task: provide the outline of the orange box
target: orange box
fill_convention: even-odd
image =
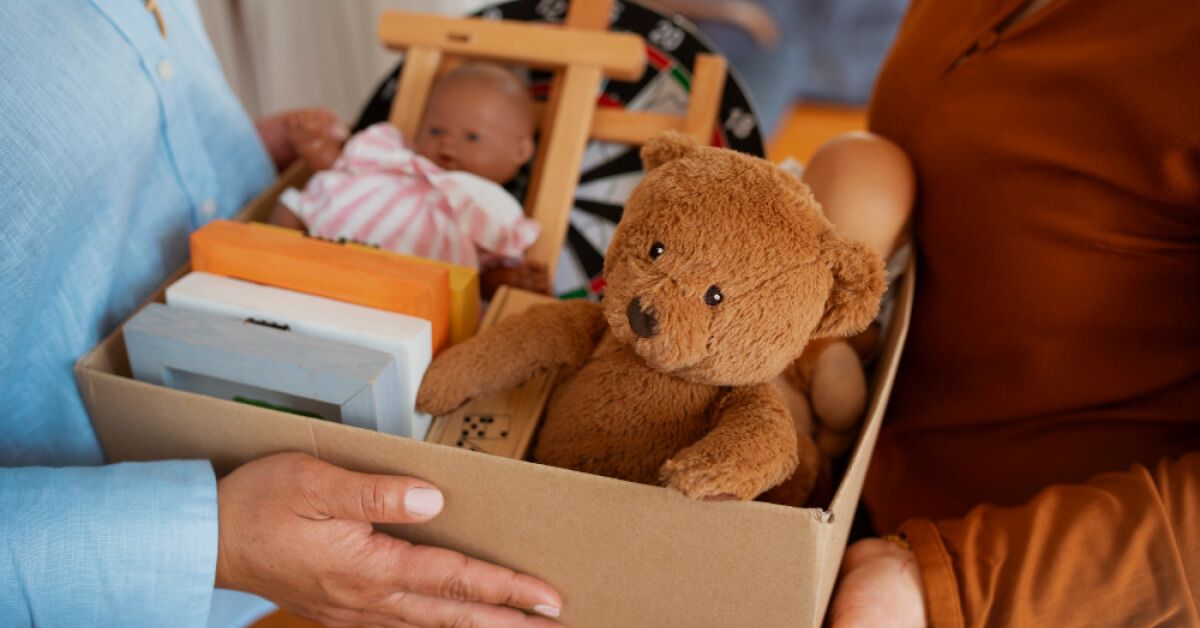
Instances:
[[[388,255],[308,237],[297,231],[265,224],[215,221],[194,232],[190,238],[192,269],[279,287],[365,306],[419,317],[431,321],[434,354],[448,346],[450,323],[450,272],[445,268],[398,256]]]

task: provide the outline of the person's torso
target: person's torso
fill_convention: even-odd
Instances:
[[[139,0],[57,2],[7,2],[0,5],[0,205],[0,279],[6,296],[0,323],[0,466],[97,464],[102,458],[73,380],[72,364],[127,316],[170,273],[187,259],[187,233],[210,220],[230,216],[275,175],[250,122],[226,84],[192,2],[160,0],[168,36],[162,37],[153,16]]]
[[[870,115],[871,129],[898,142],[914,160],[919,188],[915,222],[919,274],[912,328],[867,489],[867,498],[881,525],[892,526],[909,515],[957,515],[976,502],[1018,503],[1049,482],[1078,481],[1103,470],[1120,470],[1200,446],[1200,242],[1200,7],[1163,0],[1142,3],[1102,3],[1056,0],[1007,25],[1026,2],[1014,0],[967,4],[938,0],[915,1],[877,84]]]

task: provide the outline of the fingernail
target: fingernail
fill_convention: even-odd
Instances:
[[[349,129],[344,124],[340,123],[335,123],[332,129],[332,135],[337,139],[346,139],[349,135]]]
[[[561,612],[559,608],[551,605],[541,604],[533,607],[533,611],[541,615],[551,618],[558,618]]]
[[[419,487],[408,490],[404,499],[405,510],[411,515],[423,517],[431,517],[438,514],[442,510],[444,503],[443,496],[440,491],[432,488]]]

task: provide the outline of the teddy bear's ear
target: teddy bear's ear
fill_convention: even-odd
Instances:
[[[643,145],[640,153],[644,166],[644,170],[648,172],[664,164],[685,156],[699,149],[699,144],[692,136],[674,131],[669,131],[652,139]]]
[[[825,237],[823,257],[833,273],[834,284],[827,300],[824,315],[811,337],[845,337],[865,329],[874,319],[878,312],[881,297],[886,287],[884,263],[878,254],[862,243],[845,240],[829,231]]]

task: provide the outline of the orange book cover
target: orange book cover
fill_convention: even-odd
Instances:
[[[192,269],[236,278],[418,317],[431,321],[435,354],[448,345],[450,324],[450,273],[446,268],[395,255],[381,255],[376,252],[309,237],[300,232],[266,224],[215,221],[194,232],[190,239]]]
[[[480,287],[479,272],[474,268],[432,259],[406,255],[359,243],[348,243],[350,247],[390,256],[397,256],[419,263],[445,268],[449,271],[450,293],[450,345],[456,344],[474,335],[478,327],[480,316]]]

